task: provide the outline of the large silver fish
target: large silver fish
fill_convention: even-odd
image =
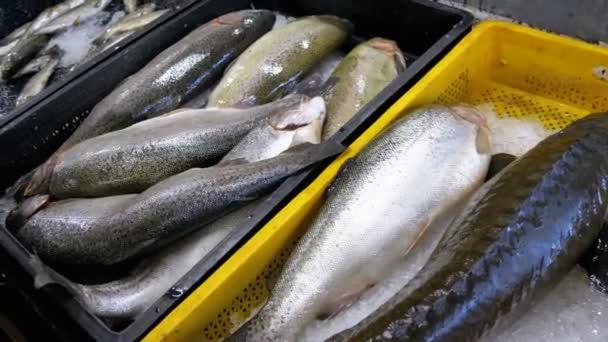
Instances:
[[[333,317],[388,275],[399,263],[407,262],[409,253],[429,227],[443,214],[465,198],[482,184],[490,161],[488,138],[482,117],[472,109],[461,107],[452,109],[440,106],[433,106],[415,111],[394,124],[372,142],[356,157],[345,164],[328,191],[328,195],[318,214],[286,263],[267,303],[254,318],[237,332],[233,339],[237,341],[295,341],[306,326],[314,321]]]
[[[109,41],[114,37],[127,32],[133,32],[153,22],[169,11],[168,9],[161,10],[144,13],[145,8],[141,11],[141,15],[134,16],[133,14],[129,15],[129,18],[123,18],[102,33],[94,42],[94,44],[101,45]]]
[[[230,62],[250,44],[272,27],[275,17],[272,12],[264,10],[245,10],[224,15],[198,28],[157,56],[138,72],[132,75],[96,105],[88,116],[58,151],[62,151],[75,144],[86,139],[126,127],[142,120],[163,114],[178,107],[212,84]],[[38,169],[25,193],[29,195],[48,191],[48,181],[57,153]]]
[[[252,215],[260,202],[257,200],[221,218],[196,232],[186,236],[164,248],[146,259],[132,271],[130,275],[122,279],[99,285],[88,285],[74,284],[70,286],[79,298],[92,313],[102,317],[115,318],[133,318],[147,309],[193,267],[217,246],[228,234],[237,229]]]
[[[333,341],[475,341],[499,322],[508,322],[511,318],[518,317],[536,301],[554,287],[575,265],[597,237],[603,223],[608,203],[608,138],[605,133],[608,129],[608,113],[588,115],[541,142],[523,156],[510,164],[479,189],[463,211],[449,227],[427,263],[414,279],[371,315],[353,327],[333,337]]]
[[[223,158],[221,162],[225,162],[237,160],[252,162],[274,157],[294,146],[301,144],[308,143],[317,144],[321,142],[321,134],[325,117],[325,104],[322,97],[316,97],[308,101],[305,109],[289,110],[272,118],[269,123],[256,127],[251,131]]]
[[[98,201],[114,201],[115,196],[99,199],[84,199],[61,201],[39,211],[29,218],[21,228],[12,226],[20,239],[30,246],[43,258],[67,263],[102,264],[112,264],[157,248],[201,228],[234,206],[241,205],[255,199],[272,188],[285,178],[323,159],[340,152],[340,145],[315,145],[309,144],[298,146],[273,158],[253,163],[235,164],[205,168],[194,168],[171,177],[153,186],[144,192],[125,201],[125,195],[119,197],[118,204],[112,204],[112,210],[102,215],[91,215],[91,210],[96,210]],[[39,196],[29,198],[26,202]]]
[[[59,59],[53,58],[48,61],[37,73],[30,78],[21,91],[16,101],[16,107],[26,102],[30,99],[39,94],[46,86],[48,82],[55,70],[59,62]]]
[[[220,109],[216,108],[192,110],[180,109],[166,115],[141,122],[125,129],[109,133],[86,140],[59,154],[50,179],[49,193],[59,198],[94,197],[140,192],[168,177],[195,167],[211,166],[232,149],[251,130],[286,112],[294,112],[301,116],[313,115],[317,110],[310,100],[300,96],[292,96],[269,104],[245,109]]]

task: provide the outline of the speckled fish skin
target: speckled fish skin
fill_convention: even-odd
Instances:
[[[364,106],[398,76],[399,72],[406,68],[402,53],[395,42],[381,38],[374,38],[355,47],[341,62],[331,76],[336,83],[325,96],[328,110],[328,114],[323,134],[323,140],[326,140],[332,136],[344,125]]]
[[[451,225],[428,262],[415,278],[392,299],[355,327],[334,337],[330,341],[473,341],[511,311],[520,312],[554,286],[575,264],[597,236],[603,221],[608,199],[608,137],[604,134],[608,128],[608,113],[589,115],[546,139],[495,176],[478,191],[463,213]]]
[[[62,151],[83,140],[126,127],[139,121],[165,113],[178,107],[182,103],[186,102],[208,86],[218,77],[226,66],[243,50],[272,27],[275,17],[272,12],[263,10],[245,10],[224,15],[198,28],[157,56],[140,71],[132,75],[94,107],[87,117],[58,151]],[[25,192],[27,196],[48,191],[48,181],[57,151],[35,174]]]
[[[321,97],[315,97],[296,109],[290,110],[272,118],[269,123],[257,127],[252,130],[226,155],[222,158],[221,162],[226,162],[236,160],[243,160],[249,162],[253,162],[271,158],[276,156],[292,147],[302,144],[307,143],[317,144],[321,142],[321,133],[325,117],[325,103]]]
[[[245,51],[226,72],[222,79],[211,95],[209,101],[209,106],[222,107],[228,107],[236,105],[251,105],[269,102],[286,94],[299,78],[303,77],[312,67],[344,43],[353,27],[348,21],[332,16],[312,16],[299,19],[266,34]]]
[[[311,165],[340,151],[336,145],[301,145],[274,158],[253,163],[219,166],[207,168],[194,168],[161,181],[142,193],[134,197],[115,210],[91,221],[84,215],[63,215],[63,220],[57,219],[61,214],[47,215],[44,209],[33,215],[18,231],[18,235],[24,242],[33,247],[42,258],[67,263],[96,264],[113,264],[158,248],[206,225],[234,206],[241,205],[255,199],[271,189],[285,178]],[[73,225],[74,221],[86,221],[88,225],[83,230]],[[79,199],[85,203],[98,199]]]
[[[50,59],[47,64],[43,66],[41,70],[39,71],[28,80],[21,92],[16,101],[17,106],[21,105],[40,93],[46,86],[50,78],[54,72],[59,62],[59,59]]]
[[[234,147],[252,129],[287,111],[295,110],[309,102],[302,96],[291,96],[268,104],[245,109],[219,108],[191,110],[177,110],[164,116],[146,120],[122,130],[112,132],[86,140],[58,155],[56,164],[51,176],[49,189],[51,194],[59,198],[108,196],[129,193],[138,193],[166,178],[194,167],[205,167],[214,164]]]
[[[70,28],[81,23],[103,11],[112,0],[94,0],[74,8],[51,21],[47,23],[35,32],[38,34],[49,34]]]
[[[326,201],[291,255],[264,308],[233,337],[233,341],[295,341],[305,326],[320,317],[332,316],[382,279],[400,262],[407,262],[408,252],[433,221],[480,186],[486,174],[490,159],[490,155],[477,151],[486,145],[478,145],[478,136],[486,134],[478,125],[459,116],[459,111],[440,106],[418,109],[397,122],[372,142],[356,157],[347,162],[329,189]]]
[[[44,46],[48,42],[48,38],[44,35],[28,35],[22,37],[8,53],[1,58],[0,63],[0,81],[9,79],[31,60]]]
[[[147,309],[166,292],[193,267],[209,253],[229,234],[240,227],[255,212],[260,200],[257,200],[227,215],[191,234],[167,246],[156,254],[149,257],[136,267],[129,276],[109,283],[96,285],[85,285],[75,284],[71,287],[80,299],[93,314],[103,317],[132,319]]]
[[[138,121],[160,115],[178,107],[182,103],[188,100],[211,83],[236,56],[254,41],[270,29],[274,21],[274,14],[264,10],[245,10],[224,15],[196,29],[153,59],[143,69],[131,76],[95,106],[91,113],[68,140],[65,145],[70,145],[88,138],[126,127]]]

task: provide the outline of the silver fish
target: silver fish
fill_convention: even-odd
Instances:
[[[123,33],[135,31],[153,22],[164,14],[169,11],[165,9],[163,10],[156,11],[125,19],[123,18],[109,28],[105,30],[103,34],[95,41],[98,45],[108,41],[113,37],[119,35]]]
[[[322,97],[315,97],[310,100],[307,105],[294,110],[290,110],[270,120],[270,122],[253,129],[248,135],[224,157],[220,162],[227,162],[237,160],[252,162],[266,159],[274,157],[294,146],[305,143],[317,144],[321,142],[321,134],[326,113],[324,101]]]
[[[59,62],[60,61],[56,58],[49,60],[47,64],[43,66],[41,70],[36,73],[35,75],[30,78],[22,90],[16,101],[16,105],[19,106],[40,93],[46,86],[50,78],[54,72]]]
[[[34,19],[31,24],[23,34],[28,33],[38,33],[39,30],[57,18],[65,14],[73,9],[82,5],[88,2],[97,1],[95,0],[68,0],[54,6],[47,8]]]
[[[340,152],[341,145],[299,145],[274,158],[253,163],[218,166],[207,168],[194,168],[160,182],[142,193],[124,201],[125,195],[98,199],[77,199],[79,208],[88,208],[84,215],[74,210],[65,209],[61,203],[44,208],[29,218],[22,227],[13,227],[18,237],[37,252],[44,259],[70,263],[93,264],[113,264],[158,248],[206,225],[234,206],[241,205],[257,198],[274,187],[283,179],[319,161]],[[120,203],[111,205],[112,209],[101,214],[89,215],[101,200],[110,201],[118,197]],[[76,207],[67,200],[67,204]]]
[[[97,1],[89,2],[75,8],[67,12],[48,23],[36,31],[36,33],[45,34],[54,33],[58,31],[64,30],[77,25],[95,16],[105,9],[105,7],[113,0],[99,0]]]
[[[372,142],[356,157],[346,163],[328,191],[328,196],[320,211],[286,263],[267,303],[256,316],[233,336],[234,341],[295,341],[309,323],[335,316],[384,278],[400,263],[407,262],[409,253],[437,218],[471,193],[483,183],[490,160],[486,151],[489,145],[481,116],[472,110],[461,108],[452,109],[440,106],[419,109],[397,122]]]
[[[127,13],[132,13],[137,10],[138,4],[138,0],[123,0],[124,6]]]
[[[16,73],[12,78],[18,78],[22,76],[39,72],[43,67],[49,63],[54,59],[51,55],[46,54],[33,59]]]
[[[4,55],[0,61],[0,80],[6,80],[10,78],[31,60],[42,48],[48,42],[48,38],[44,35],[33,35],[29,34],[20,38],[10,51],[5,55]]]
[[[0,47],[0,57],[5,55],[9,53],[12,48],[16,45],[18,41],[16,40],[14,40],[9,43]]]
[[[265,123],[271,118],[291,110],[302,112],[310,106],[303,96],[292,96],[267,105],[243,109],[221,109],[177,110],[164,116],[146,120],[122,130],[108,133],[82,142],[58,155],[56,163],[51,175],[49,190],[51,194],[60,198],[109,196],[119,194],[140,192],[168,177],[195,167],[205,167],[214,164],[234,147],[253,128]]]
[[[260,201],[258,200],[225,216],[193,233],[178,240],[146,259],[132,271],[130,275],[122,279],[99,285],[88,285],[74,284],[70,286],[85,305],[92,313],[102,317],[115,318],[134,318],[148,308],[165,293],[183,276],[218,245],[229,234],[245,222],[255,211]]]

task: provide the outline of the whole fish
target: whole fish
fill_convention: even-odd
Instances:
[[[523,156],[508,166],[478,190],[467,207],[448,229],[429,261],[412,281],[395,296],[358,325],[334,337],[331,341],[474,341],[511,311],[520,312],[558,283],[576,263],[598,234],[606,211],[608,196],[608,137],[604,134],[608,127],[608,113],[589,115],[543,141]]]
[[[112,0],[96,0],[94,1],[90,1],[84,4],[74,8],[51,21],[47,23],[35,32],[39,34],[49,34],[64,30],[77,25],[97,15],[103,11]]]
[[[69,286],[92,313],[102,317],[132,319],[147,309],[176,283],[182,277],[217,246],[225,237],[244,223],[255,211],[259,203],[259,199],[225,216],[193,233],[178,240],[146,259],[132,271],[130,275],[122,279],[99,285],[87,285],[73,284]]]
[[[289,110],[284,113],[274,117],[266,124],[258,126],[248,133],[220,162],[239,161],[254,162],[274,157],[294,146],[301,144],[308,143],[317,144],[321,142],[321,133],[325,117],[325,103],[321,97],[315,97],[309,101],[306,110]]]
[[[131,32],[139,29],[153,22],[164,14],[168,12],[168,9],[163,10],[155,11],[137,16],[127,19],[121,20],[106,30],[104,32],[99,38],[99,42],[96,44],[102,44],[106,42],[112,38],[126,32]]]
[[[40,93],[46,86],[50,78],[54,72],[59,62],[59,59],[56,58],[49,60],[47,64],[42,67],[43,68],[30,78],[21,91],[16,101],[16,106],[19,106]]]
[[[93,2],[98,0],[67,0],[63,2],[53,6],[46,9],[42,12],[36,17],[22,34],[23,35],[27,33],[39,33],[38,31],[45,26],[57,18],[82,5]]]
[[[209,100],[209,106],[220,107],[261,104],[269,102],[286,94],[295,83],[308,72],[311,68],[343,43],[349,36],[352,26],[348,21],[336,17],[323,15],[301,18],[266,34],[245,51],[230,67],[212,93]]]
[[[435,106],[419,109],[401,119],[373,141],[356,157],[346,163],[330,187],[326,200],[285,265],[267,303],[256,316],[235,334],[233,341],[295,341],[307,324],[335,316],[385,277],[400,263],[408,262],[408,254],[428,228],[443,214],[465,198],[482,184],[491,157],[485,152],[489,147],[487,132],[483,128],[483,118],[474,110],[464,107],[451,108]]]
[[[125,129],[109,133],[86,140],[58,155],[56,165],[51,174],[49,193],[58,198],[83,197],[95,197],[140,192],[168,177],[195,167],[211,166],[232,149],[251,129],[266,122],[271,118],[287,111],[306,113],[317,109],[301,96],[293,96],[266,105],[243,109],[217,109],[177,110],[173,113],[141,122]]]
[[[27,35],[20,38],[13,48],[5,55],[4,55],[0,61],[0,80],[8,80],[32,59],[44,46],[49,41],[46,35]]]
[[[55,58],[49,54],[44,54],[32,60],[18,71],[12,78],[18,78],[30,74],[36,73],[41,70]]]
[[[182,103],[186,102],[208,86],[217,78],[229,62],[249,45],[272,27],[274,20],[274,13],[264,10],[245,10],[224,15],[196,29],[153,59],[140,71],[132,75],[96,105],[88,116],[58,151],[62,151],[83,140],[105,133],[126,127],[139,121],[165,113],[178,107]],[[48,178],[58,152],[39,168],[33,177],[32,181],[25,191],[26,195],[47,192]]]
[[[405,69],[404,57],[395,42],[381,38],[374,38],[355,47],[340,63],[331,76],[335,84],[325,96],[328,110],[327,121],[324,127],[323,140],[326,140],[332,136],[345,124],[364,106],[398,76],[399,72]]]
[[[140,194],[133,197],[126,202],[122,201],[125,195],[120,196],[120,205],[111,205],[114,209],[101,215],[90,215],[90,210],[96,210],[98,199],[78,199],[79,205],[72,204],[86,210],[80,214],[72,210],[64,210],[60,204],[41,209],[26,220],[22,227],[11,227],[22,241],[33,248],[42,258],[67,263],[92,264],[113,264],[160,247],[206,225],[231,208],[251,201],[270,190],[283,179],[319,161],[340,152],[341,148],[337,145],[309,145],[298,146],[274,158],[253,163],[235,164],[205,168],[194,168],[161,181]],[[113,201],[113,197],[107,197],[105,201]]]
[[[137,10],[138,4],[138,0],[123,0],[124,6],[127,13],[132,13]]]

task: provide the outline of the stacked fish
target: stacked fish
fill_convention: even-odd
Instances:
[[[527,153],[514,161],[509,156],[497,155],[491,163],[489,180],[484,184],[490,163],[489,135],[483,115],[469,107],[430,106],[416,110],[395,123],[352,160],[347,161],[329,189],[327,199],[284,267],[265,306],[249,321],[230,337],[231,341],[475,341],[501,322],[508,322],[565,277],[599,235],[608,203],[608,113],[590,115],[542,141]],[[401,283],[391,294],[384,282],[397,269],[406,267],[412,271],[398,279]]]
[[[40,93],[46,86],[58,67],[64,52],[58,46],[49,41],[51,35],[56,34],[81,25],[85,22],[97,18],[110,4],[112,0],[67,0],[42,11],[34,20],[24,24],[2,39],[2,46],[0,46],[0,82],[12,82],[25,76],[33,74],[24,86],[16,102],[18,106]],[[162,16],[167,10],[157,10],[154,3],[145,4],[138,7],[137,0],[124,0],[124,8],[129,14],[113,22],[108,23],[107,28],[93,43],[93,47],[85,59],[89,59],[115,45],[126,37]]]
[[[300,18],[272,31],[276,15],[266,10],[244,10],[223,15],[197,28],[153,59],[142,69],[128,78],[97,104],[71,137],[35,172],[24,190],[24,199],[6,220],[19,239],[46,261],[65,264],[114,264],[137,257],[145,256],[141,265],[127,278],[100,285],[67,284],[94,314],[112,318],[132,318],[147,308],[247,217],[255,210],[255,200],[272,190],[285,178],[341,150],[341,145],[326,140],[387,85],[406,67],[396,43],[376,37],[355,47],[339,64],[325,82],[318,82],[317,67],[349,41],[353,25],[344,19],[323,15]],[[198,99],[209,93],[208,108],[186,108],[186,104]],[[356,91],[347,91],[352,83],[360,84]],[[331,132],[326,129],[325,121],[331,122]]]

